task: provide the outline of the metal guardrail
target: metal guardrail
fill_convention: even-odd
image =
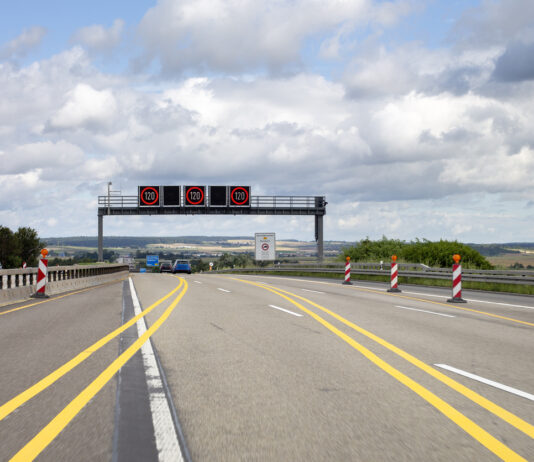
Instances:
[[[311,208],[324,207],[325,202],[324,197],[320,196],[250,196],[250,208]],[[138,207],[138,196],[117,196],[112,195],[108,196],[98,196],[98,204],[100,207],[121,208]],[[181,201],[181,206],[184,206],[183,197]],[[209,195],[207,199],[207,204],[209,204]]]
[[[52,282],[77,279],[104,275],[122,271],[128,271],[128,265],[120,264],[105,264],[103,265],[83,265],[61,266],[54,266],[48,267],[48,282]],[[0,290],[3,290],[34,285],[37,283],[37,279],[38,267],[32,267],[23,269],[4,269],[0,270]]]
[[[462,269],[462,281],[470,281],[496,283],[534,285],[534,271],[524,270],[490,270]],[[270,267],[244,268],[229,270],[219,270],[216,272],[295,272],[344,274],[344,264],[333,264],[329,265],[278,265]],[[399,263],[399,277],[407,277],[448,280],[452,280],[452,268],[433,268],[420,264],[409,264]],[[351,274],[389,276],[389,264],[371,263],[351,263]]]

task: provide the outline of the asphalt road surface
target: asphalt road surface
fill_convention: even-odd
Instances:
[[[534,460],[534,297],[463,291],[467,304],[449,304],[450,290],[403,286],[401,294],[387,294],[385,285],[361,282],[348,287],[339,281],[304,278],[203,274],[184,275],[137,274],[125,280],[40,301],[32,300],[0,308],[0,460],[85,461],[220,461],[280,460],[301,461],[453,461]]]

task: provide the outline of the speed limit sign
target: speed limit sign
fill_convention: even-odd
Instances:
[[[230,197],[232,206],[241,206],[250,207],[250,186],[230,186]]]
[[[185,186],[184,190],[185,192],[185,206],[205,206],[205,186]]]
[[[159,207],[160,203],[160,186],[139,186],[138,203],[140,207]]]

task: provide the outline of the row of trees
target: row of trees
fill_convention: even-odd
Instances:
[[[412,242],[390,239],[383,236],[381,240],[372,241],[368,238],[359,241],[356,245],[344,249],[342,257],[350,256],[352,261],[389,261],[392,255],[397,255],[399,261],[414,263],[422,263],[432,267],[449,267],[453,264],[452,255],[460,254],[462,265],[467,268],[492,269],[493,267],[479,252],[464,244],[454,241],[441,240],[434,243],[425,239]]]
[[[20,268],[25,261],[28,266],[37,266],[37,260],[41,249],[45,246],[44,242],[40,240],[35,230],[28,227],[19,227],[15,233],[9,227],[0,226],[0,262],[3,268]]]

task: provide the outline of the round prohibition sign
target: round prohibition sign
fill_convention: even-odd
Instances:
[[[241,187],[235,187],[231,192],[231,196],[232,202],[237,205],[241,205],[245,204],[248,200],[249,198],[249,194],[247,190],[245,188]],[[236,200],[235,196],[234,198],[234,193],[239,192],[243,190],[244,196],[244,200],[240,201]]]
[[[261,248],[263,251],[267,251],[269,248],[269,244],[265,243],[264,242],[261,246]]]
[[[145,187],[141,192],[141,196],[140,198],[142,203],[146,205],[151,205],[155,204],[158,200],[159,198],[159,194],[157,190],[153,187]],[[152,202],[148,202],[145,198],[145,192],[151,192],[151,190],[154,194],[154,197],[153,195],[154,200]]]
[[[192,187],[187,190],[186,195],[187,201],[192,205],[197,205],[203,202],[204,198],[204,193],[201,188],[197,187]],[[200,193],[200,198],[199,200],[195,202],[191,199],[190,194],[190,192],[194,192],[197,191]]]

